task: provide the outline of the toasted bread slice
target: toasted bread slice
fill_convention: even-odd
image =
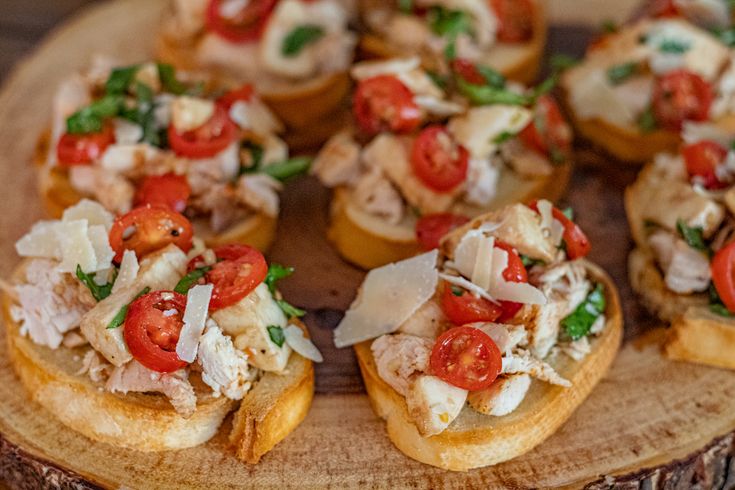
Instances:
[[[140,451],[158,451],[188,448],[204,443],[217,433],[225,416],[237,407],[237,403],[224,397],[214,397],[208,388],[195,373],[190,378],[198,397],[197,409],[191,417],[185,418],[178,414],[164,395],[135,393],[115,394],[104,391],[102,383],[95,383],[85,374],[80,374],[81,359],[88,347],[51,349],[37,344],[20,334],[19,325],[11,318],[10,311],[13,301],[8,295],[3,295],[2,306],[11,362],[30,397],[59,419],[63,424],[93,440]],[[304,418],[313,399],[314,377],[312,362],[293,352],[284,374],[266,373],[242,401],[235,417],[230,440],[235,447],[239,458],[253,464],[297,427]],[[22,265],[16,271],[16,278],[22,270]]]
[[[370,269],[413,256],[420,251],[415,234],[415,219],[407,218],[397,225],[392,225],[361,210],[351,202],[350,191],[344,187],[335,190],[331,206],[331,220],[328,232],[328,236],[342,257],[361,268]],[[471,206],[466,206],[456,211],[471,217],[505,206],[514,202],[525,202],[542,198],[556,201],[563,195],[570,178],[572,167],[572,163],[565,163],[554,167],[554,172],[545,178],[525,179],[511,172],[503,172],[498,183],[498,194],[487,209]]]
[[[605,272],[591,263],[585,263],[591,276],[604,284],[607,299],[606,326],[601,335],[591,341],[592,352],[579,363],[561,354],[547,361],[564,377],[573,383],[571,388],[565,388],[534,381],[525,399],[517,410],[506,416],[496,417],[483,415],[466,406],[457,419],[443,433],[429,437],[421,436],[409,415],[405,399],[379,377],[371,349],[372,340],[358,344],[355,349],[365,385],[374,410],[380,417],[386,420],[388,436],[397,448],[410,457],[424,463],[454,471],[462,471],[495,464],[512,459],[534,448],[557,430],[584,400],[610,367],[620,346],[623,330],[622,312],[616,287]]]
[[[533,37],[527,43],[517,44],[498,43],[479,61],[501,72],[506,78],[525,84],[529,84],[535,81],[539,72],[547,35],[547,23],[543,2],[535,1],[535,15],[533,19]],[[386,59],[415,55],[388,43],[383,37],[369,33],[362,35],[359,46],[360,57],[368,59]],[[360,10],[364,13],[378,6],[386,6],[386,0],[360,0]],[[429,69],[434,69],[433,62],[429,57],[425,57],[424,66]]]
[[[735,370],[735,319],[714,314],[705,306],[689,308],[672,322],[671,328],[664,347],[664,353],[669,359],[696,363]]]

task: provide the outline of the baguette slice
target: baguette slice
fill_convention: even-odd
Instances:
[[[419,253],[420,248],[416,240],[415,229],[416,219],[407,219],[396,225],[392,225],[379,218],[364,212],[352,203],[350,191],[346,188],[337,188],[334,193],[331,205],[331,219],[328,231],[328,237],[343,258],[363,269],[370,269],[408,258]],[[456,212],[472,217],[494,209],[498,209],[515,202],[526,202],[542,198],[556,201],[564,194],[571,175],[572,163],[565,163],[554,167],[554,172],[547,177],[532,179],[524,179],[511,172],[503,172],[498,183],[498,194],[488,208],[465,206]]]
[[[64,347],[54,350],[36,344],[20,334],[19,325],[11,319],[10,310],[13,303],[9,295],[3,295],[2,306],[11,362],[30,397],[50,412],[43,415],[57,417],[61,423],[93,440],[121,447],[148,452],[189,448],[204,443],[217,433],[226,415],[237,407],[237,403],[224,397],[213,397],[209,388],[194,374],[190,378],[198,397],[197,410],[188,420],[180,416],[163,395],[138,393],[114,394],[102,390],[102,385],[94,382],[85,374],[78,374],[86,348],[69,349]],[[230,441],[235,447],[238,457],[249,463],[255,463],[295,428],[304,419],[313,398],[314,376],[312,363],[293,352],[284,374],[266,373],[243,399],[235,416]],[[16,277],[22,270],[22,264],[16,271]]]
[[[409,415],[405,399],[379,377],[371,350],[371,340],[358,344],[355,349],[367,391],[376,414],[386,420],[388,436],[397,448],[410,457],[424,463],[453,471],[464,471],[507,461],[531,450],[556,431],[585,399],[607,371],[614,359],[621,343],[623,328],[622,312],[617,289],[608,275],[599,267],[586,262],[586,266],[594,279],[604,284],[607,299],[606,326],[602,334],[591,341],[592,351],[582,362],[575,362],[560,353],[549,363],[564,377],[571,381],[574,386],[566,388],[551,385],[535,380],[525,399],[516,411],[501,417],[487,416],[465,407],[460,415],[442,434],[422,438]]]
[[[497,43],[479,62],[488,65],[502,73],[507,78],[525,84],[530,84],[536,80],[541,64],[541,59],[544,51],[548,28],[543,1],[534,1],[536,14],[533,19],[533,38],[526,43],[520,44]],[[386,42],[382,37],[368,32],[362,36],[359,45],[360,57],[366,59],[387,59],[414,55]],[[386,0],[359,0],[360,8],[363,19],[366,13],[377,7],[386,6]],[[427,56],[424,59],[424,67],[430,69],[435,69],[431,57]]]

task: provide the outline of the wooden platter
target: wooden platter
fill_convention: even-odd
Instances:
[[[243,465],[228,450],[222,435],[202,447],[176,452],[145,454],[94,443],[57,423],[52,415],[28,401],[7,360],[4,332],[0,329],[0,475],[14,488],[121,488],[354,487],[387,488],[418,487],[443,488],[611,487],[638,488],[732,488],[735,484],[734,442],[735,416],[735,373],[666,361],[658,353],[663,332],[639,308],[627,284],[625,260],[631,244],[623,212],[622,189],[634,179],[636,171],[604,161],[588,149],[581,148],[577,158],[587,164],[577,169],[567,201],[578,210],[578,220],[595,244],[591,258],[608,270],[620,287],[627,322],[626,343],[608,376],[562,429],[535,450],[507,464],[466,473],[449,473],[410,460],[393,448],[384,433],[384,427],[370,409],[351,350],[336,350],[331,343],[331,331],[348,305],[363,274],[338,259],[324,237],[329,194],[308,177],[290,184],[284,196],[282,223],[269,259],[297,266],[297,275],[283,283],[283,293],[294,303],[309,310],[306,320],[327,361],[317,367],[317,396],[307,420],[257,466]],[[4,204],[0,219],[0,277],[7,277],[17,261],[12,245],[41,214],[30,161],[38,130],[47,124],[49,102],[59,80],[88,61],[93,52],[112,53],[129,62],[146,59],[154,24],[164,3],[147,0],[119,0],[94,7],[56,31],[10,78],[0,96],[0,192]],[[590,35],[584,28],[553,28],[549,50],[579,53]]]

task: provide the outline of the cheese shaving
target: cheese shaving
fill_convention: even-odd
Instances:
[[[204,329],[208,313],[209,304],[214,285],[208,284],[206,285],[197,285],[190,289],[187,294],[187,303],[183,319],[184,325],[182,328],[176,348],[176,353],[181,360],[192,363],[196,358],[199,340]]]
[[[293,350],[302,356],[315,362],[323,362],[323,357],[312,341],[304,336],[302,329],[294,325],[288,325],[283,331],[286,342]]]
[[[438,277],[449,283],[465,289],[476,296],[486,299],[494,303],[498,304],[498,301],[485,290],[476,285],[470,281],[460,276],[455,276],[444,273],[439,273]]]
[[[112,293],[114,293],[133,284],[137,276],[139,269],[139,265],[136,254],[133,250],[125,250],[123,256],[117,278],[112,289]]]

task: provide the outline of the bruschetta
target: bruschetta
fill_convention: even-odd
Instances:
[[[676,150],[680,142],[679,134],[685,121],[701,122],[718,119],[733,113],[735,97],[735,69],[734,56],[728,44],[717,34],[692,22],[687,17],[662,14],[658,17],[646,17],[606,34],[590,45],[584,58],[580,63],[565,71],[561,80],[565,103],[575,128],[580,135],[618,159],[639,164],[647,162],[660,152]],[[683,4],[722,4],[725,23],[729,23],[729,9],[724,2],[716,0],[710,2],[677,2]]]
[[[170,0],[170,6],[162,19],[157,45],[157,57],[186,70],[206,70],[220,78],[253,84],[263,99],[294,132],[308,131],[308,138],[300,138],[305,144],[320,144],[340,125],[340,114],[350,87],[348,71],[353,59],[358,36],[348,28],[356,15],[356,9],[351,0]]]
[[[355,300],[334,333],[337,347],[355,346],[361,372],[375,412],[386,421],[389,439],[407,456],[433,466],[458,471],[496,464],[513,458],[534,448],[561,426],[604,375],[616,355],[622,336],[622,317],[617,291],[607,274],[584,259],[591,245],[579,227],[563,212],[542,199],[529,205],[515,204],[479,217],[444,236],[439,249],[368,272]]]
[[[545,44],[547,28],[543,2],[531,0],[360,0],[361,17],[367,30],[360,40],[360,52],[366,58],[387,58],[413,56],[420,56],[426,69],[446,72],[450,62],[456,58],[461,58],[492,67],[508,78],[523,83],[534,82],[538,73]]]
[[[60,220],[38,222],[15,246],[23,260],[4,287],[3,308],[11,362],[31,398],[63,424],[93,440],[142,451],[183,449],[201,444],[216,435],[227,413],[235,412],[230,440],[239,458],[253,464],[293,430],[305,417],[313,396],[314,380],[312,361],[322,360],[298,317],[304,313],[283,300],[275,283],[293,270],[273,263],[269,267],[261,253],[248,245],[232,244],[208,248],[193,232],[191,222],[165,205],[145,205],[117,218],[95,201],[83,200],[66,210]]]
[[[672,326],[664,352],[671,358],[735,369],[735,318],[735,292],[732,281],[735,259],[733,237],[735,226],[735,154],[731,148],[735,137],[735,124],[720,125],[686,123],[683,133],[684,145],[679,153],[661,154],[645,167],[634,184],[626,190],[625,201],[628,218],[636,246],[629,258],[629,273],[632,286],[650,311]]]
[[[248,84],[216,97],[204,95],[210,88],[207,82],[185,81],[183,73],[179,78],[171,65],[150,62],[129,66],[117,66],[108,59],[98,57],[85,72],[72,76],[62,83],[53,102],[51,130],[41,138],[37,153],[40,192],[51,215],[58,218],[65,209],[84,197],[96,200],[113,213],[124,213],[141,204],[165,204],[186,215],[194,224],[197,233],[211,245],[240,242],[265,250],[274,238],[279,209],[279,195],[285,179],[307,170],[309,158],[289,158],[289,149],[279,135],[283,127]]]
[[[325,186],[334,188],[329,236],[342,256],[358,266],[368,269],[403,259],[436,245],[441,234],[477,215],[513,202],[542,198],[558,198],[564,192],[571,168],[570,155],[572,135],[553,98],[508,81],[495,70],[463,60],[453,64],[452,74],[438,81],[422,68],[418,57],[402,59],[362,62],[353,67],[352,74],[357,83],[353,104],[356,130],[345,130],[332,137],[316,157],[311,170]]]

